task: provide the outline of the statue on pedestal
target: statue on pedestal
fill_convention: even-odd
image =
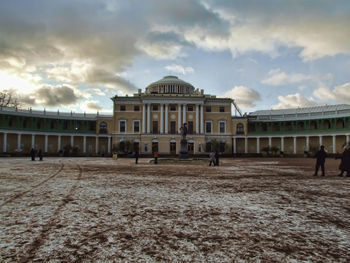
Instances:
[[[181,137],[182,135],[181,144],[180,155],[180,159],[187,159],[188,157],[188,147],[186,138],[187,132],[187,125],[185,122],[181,128],[180,127]]]
[[[182,136],[182,139],[185,140],[186,139],[187,131],[187,125],[185,122],[181,128],[180,127],[180,132]]]

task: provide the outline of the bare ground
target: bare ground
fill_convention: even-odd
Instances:
[[[336,177],[339,160],[327,160],[327,177],[313,177],[314,159],[222,159],[220,167],[209,167],[207,162],[149,164],[149,159],[141,159],[137,166],[132,159],[78,158],[74,159],[48,158],[42,162],[19,158],[2,158],[0,162],[0,262],[7,262],[300,262],[350,262],[350,178]]]

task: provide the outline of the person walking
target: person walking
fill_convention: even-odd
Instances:
[[[210,163],[209,161],[209,165],[210,167],[212,163],[214,167],[215,165],[215,156],[214,152],[210,152],[209,157]]]
[[[320,150],[316,153],[315,157],[316,159],[316,163],[314,176],[316,176],[318,175],[318,171],[321,166],[322,173],[322,176],[325,176],[325,166],[324,166],[327,155],[326,150],[325,152],[324,147],[325,146],[321,145]]]
[[[157,164],[158,162],[158,152],[156,149],[154,152],[154,164]]]
[[[33,147],[30,152],[32,162],[33,161],[35,161],[35,151]]]
[[[342,154],[341,161],[340,166],[339,164],[339,169],[341,170],[340,174],[337,176],[343,176],[344,171],[346,171],[346,176],[349,177],[350,177],[350,143],[347,143]]]
[[[44,160],[43,159],[43,154],[41,149],[39,149],[38,156],[40,161]]]
[[[139,152],[137,149],[135,152],[135,164],[138,164]]]
[[[213,165],[218,166],[219,166],[219,153],[217,150],[215,153],[215,164]]]

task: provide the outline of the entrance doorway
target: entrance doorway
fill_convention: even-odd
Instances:
[[[176,142],[170,142],[170,155],[176,155]]]
[[[188,153],[189,155],[193,155],[194,153],[194,143],[188,143]]]

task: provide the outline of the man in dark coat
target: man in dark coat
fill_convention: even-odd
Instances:
[[[32,162],[33,161],[35,161],[35,151],[33,147],[30,152]]]
[[[135,152],[135,164],[138,164],[139,152],[137,149]]]
[[[343,176],[344,171],[348,172],[347,173],[346,176],[349,177],[350,177],[350,143],[348,143],[344,148],[344,150],[341,158],[341,162],[339,168],[341,171],[341,173],[337,176]]]
[[[325,176],[325,167],[324,167],[326,156],[327,158],[327,153],[325,152],[324,147],[325,146],[321,145],[320,150],[316,153],[315,157],[317,160],[316,159],[316,164],[314,176],[316,176],[318,175],[318,171],[321,166],[322,173],[322,176]]]

